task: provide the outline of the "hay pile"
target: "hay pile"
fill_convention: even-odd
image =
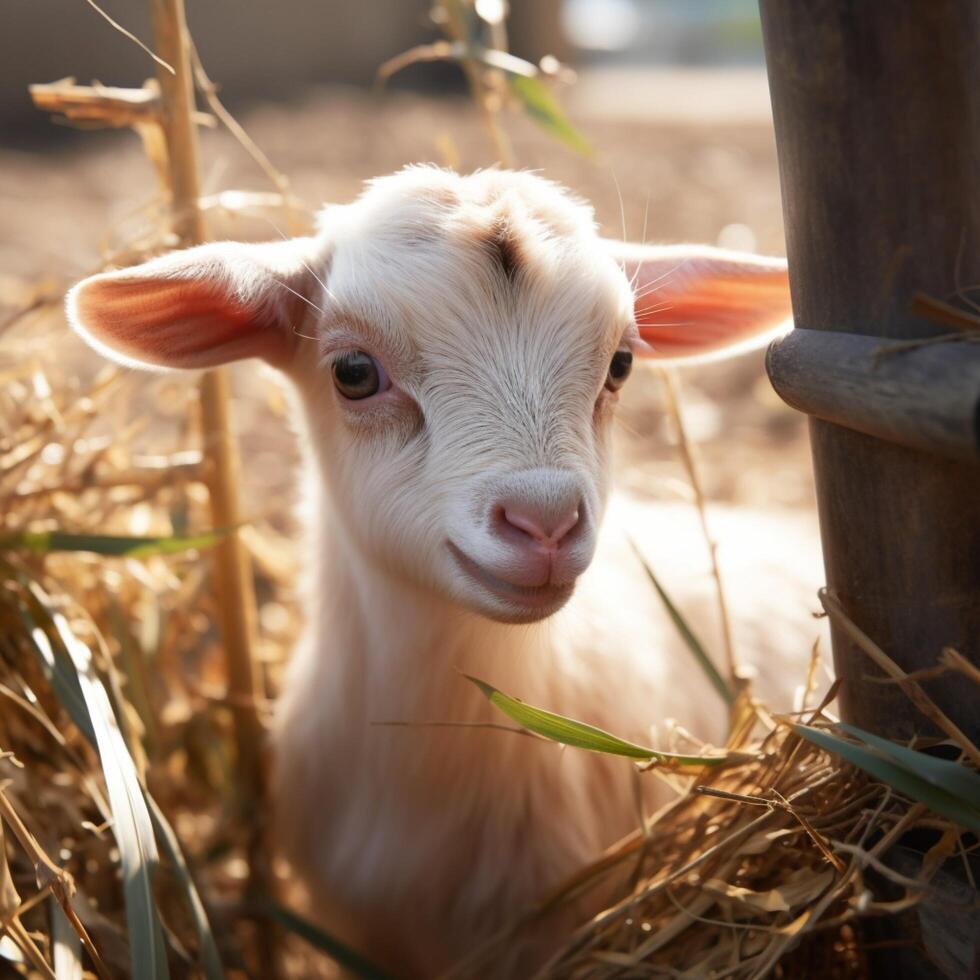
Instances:
[[[250,801],[237,798],[231,727],[207,560],[207,501],[195,424],[194,379],[152,378],[103,368],[86,378],[93,361],[73,357],[56,301],[44,301],[6,334],[0,346],[0,702],[0,930],[0,969],[31,976],[79,976],[80,964],[102,976],[133,975],[130,939],[156,927],[133,912],[134,864],[154,879],[151,906],[159,912],[160,938],[174,976],[202,975],[202,962],[266,977],[255,941],[255,909],[245,900]],[[949,821],[845,764],[762,711],[741,726],[731,745],[750,755],[750,762],[685,778],[683,795],[521,922],[461,964],[456,976],[480,976],[482,964],[529,922],[615,870],[629,869],[630,887],[620,900],[569,937],[568,945],[539,974],[543,978],[865,976],[858,919],[908,909],[928,894],[931,874],[976,843]],[[257,563],[264,687],[270,698],[296,630],[289,565],[261,559],[282,549],[278,532],[261,519],[248,532]],[[887,847],[911,830],[925,832],[931,843],[922,869],[910,876],[883,863]],[[275,953],[287,976],[329,975],[329,969],[280,935]],[[887,900],[876,898],[868,875],[883,877],[899,890]],[[819,729],[833,724],[825,704],[801,716]],[[129,799],[131,827],[119,826],[118,795]]]
[[[240,908],[255,801],[239,799],[229,710],[207,549],[211,544],[203,458],[196,423],[196,379],[141,375],[105,367],[82,350],[64,327],[59,294],[16,298],[22,310],[0,339],[0,719],[0,954],[0,976],[15,962],[31,975],[50,976],[53,963],[77,962],[80,948],[88,950],[87,967],[106,977],[133,975],[128,938],[154,934],[157,915],[145,907],[143,923],[134,918],[131,889],[140,887],[139,874],[152,878],[172,976],[196,975],[202,957],[234,969],[252,958],[252,925]],[[264,516],[251,522],[246,537],[256,555],[263,688],[275,686],[277,667],[297,635],[288,547]],[[270,385],[267,404],[280,411],[281,398]],[[130,815],[129,827],[118,827],[121,806]],[[186,869],[191,864],[207,913]],[[257,707],[267,717],[268,700]]]
[[[626,977],[727,978],[804,977],[861,978],[870,975],[863,926],[869,920],[906,913],[901,939],[888,938],[888,945],[907,946],[932,958],[950,976],[970,976],[978,909],[975,891],[977,837],[956,824],[799,735],[794,723],[798,717],[810,732],[831,734],[837,726],[829,712],[833,690],[821,705],[792,717],[767,720],[764,708],[749,728],[769,727],[761,741],[747,740],[745,729],[730,742],[752,757],[746,763],[685,778],[680,797],[647,820],[644,829],[627,838],[460,964],[451,978],[478,976],[497,950],[568,901],[615,875],[630,881],[618,900],[573,932],[562,949],[536,974],[534,980],[603,980]],[[978,756],[976,745],[965,752],[959,740],[923,739],[921,744],[950,759]],[[919,926],[938,917],[959,921],[947,935],[940,928],[925,936]],[[977,683],[976,671],[953,654],[946,664]],[[889,850],[912,838],[925,857]],[[976,794],[975,773],[962,766],[968,794]],[[949,891],[948,861],[963,884]],[[939,946],[960,930],[957,948]],[[922,902],[926,904],[921,923],[916,914]]]

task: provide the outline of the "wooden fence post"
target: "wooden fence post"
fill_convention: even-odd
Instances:
[[[237,758],[237,786],[248,827],[246,849],[249,868],[248,891],[258,901],[271,895],[271,859],[263,843],[264,778],[263,753],[265,733],[257,712],[260,693],[254,668],[255,598],[250,559],[235,529],[241,523],[239,457],[231,428],[229,383],[226,368],[207,371],[201,379],[200,400],[204,446],[212,523],[231,532],[214,549],[215,598],[227,672],[228,704],[232,714]],[[150,0],[156,51],[174,70],[160,69],[161,112],[168,157],[168,177],[171,193],[171,227],[182,246],[199,244],[207,238],[199,202],[199,177],[193,76],[190,47],[183,0]],[[263,977],[274,978],[277,968],[270,929],[262,928],[255,933]]]
[[[769,355],[770,376],[785,398],[812,413],[810,429],[828,586],[854,622],[908,672],[934,667],[944,647],[953,647],[974,663],[980,662],[980,460],[968,448],[980,425],[980,391],[966,392],[953,412],[964,416],[927,450],[923,445],[935,423],[923,417],[944,397],[945,379],[963,393],[966,373],[980,379],[980,344],[938,344],[929,383],[904,405],[917,419],[906,437],[892,409],[856,396],[851,407],[865,418],[854,420],[827,391],[803,391],[791,376],[811,382],[821,360],[827,377],[829,344],[846,353],[880,337],[877,347],[950,332],[912,308],[916,292],[965,306],[980,295],[963,291],[980,284],[980,4],[951,0],[890,0],[888,4],[841,0],[760,0],[780,167],[795,321],[807,334],[793,342],[793,365],[778,344]],[[842,630],[832,629],[843,716],[866,729],[897,739],[931,730],[896,685],[888,684]],[[951,673],[922,683],[943,709],[975,742],[980,741],[980,715],[974,686]],[[876,975],[930,977],[937,974],[907,951],[876,967]],[[867,356],[860,370],[887,398],[893,393]],[[853,375],[853,363],[841,361],[841,373]]]
[[[761,0],[785,211],[787,243],[796,327],[902,340],[948,333],[948,329],[912,311],[917,291],[946,300],[961,286],[980,285],[980,5],[952,0],[892,0],[887,5],[840,0],[801,3]],[[828,584],[853,620],[908,672],[934,666],[943,648],[950,645],[976,663],[980,658],[980,465],[916,450],[813,418],[811,432]],[[833,631],[836,667],[844,682],[841,705],[848,718],[865,727],[900,739],[922,723],[898,689],[868,680],[876,672],[841,631]],[[973,740],[980,740],[980,716],[973,689],[952,676],[925,682],[927,689]],[[954,344],[947,348],[950,375],[978,368],[980,345]]]

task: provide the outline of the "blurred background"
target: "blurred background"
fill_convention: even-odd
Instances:
[[[511,52],[534,63],[550,55],[568,67],[554,91],[569,121],[596,151],[591,157],[577,153],[515,110],[502,114],[517,165],[540,170],[592,201],[604,234],[653,241],[696,241],[774,254],[783,254],[779,186],[756,2],[747,0],[513,0],[506,27]],[[189,0],[187,17],[203,63],[225,101],[306,205],[349,200],[367,179],[414,161],[432,161],[471,170],[495,159],[457,64],[413,64],[379,87],[378,66],[401,52],[441,36],[425,0],[282,0],[273,6],[224,0]],[[81,83],[138,86],[155,71],[149,56],[105,21],[85,0],[10,0],[0,67],[0,303],[15,304],[40,281],[63,285],[95,269],[156,192],[155,174],[132,130],[82,130],[32,108],[27,85],[73,76]],[[685,372],[684,399],[691,436],[702,446],[708,492],[716,499],[761,505],[811,506],[808,454],[802,420],[781,406],[764,380],[761,353]],[[655,376],[628,386],[620,451],[622,482],[637,492],[669,495],[684,493]],[[269,190],[269,181],[223,128],[202,128],[202,180],[207,194],[229,188]],[[244,391],[241,423],[247,451],[278,457],[286,450],[278,423],[268,433]],[[105,0],[103,10],[143,40],[152,39],[147,4]],[[283,467],[258,467],[274,483],[250,488],[250,504],[288,493]],[[269,226],[213,228],[221,237],[277,237]],[[41,327],[21,337],[24,344],[49,342]],[[65,336],[58,341],[84,360],[90,356]],[[486,13],[500,12],[501,0],[481,0]]]

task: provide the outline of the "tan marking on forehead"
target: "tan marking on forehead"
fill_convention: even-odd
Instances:
[[[525,262],[519,236],[512,227],[506,217],[501,215],[496,217],[481,239],[481,243],[488,253],[492,261],[508,282],[514,282]]]

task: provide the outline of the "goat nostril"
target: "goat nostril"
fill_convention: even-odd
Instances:
[[[556,544],[559,543],[575,529],[580,524],[580,510],[577,506],[575,509],[566,514],[564,518],[560,521],[552,531],[552,539]]]
[[[539,544],[549,548],[556,548],[563,540],[580,523],[580,508],[576,507],[563,513],[546,515],[525,507],[511,504],[503,506],[499,512],[504,522],[526,535]]]

